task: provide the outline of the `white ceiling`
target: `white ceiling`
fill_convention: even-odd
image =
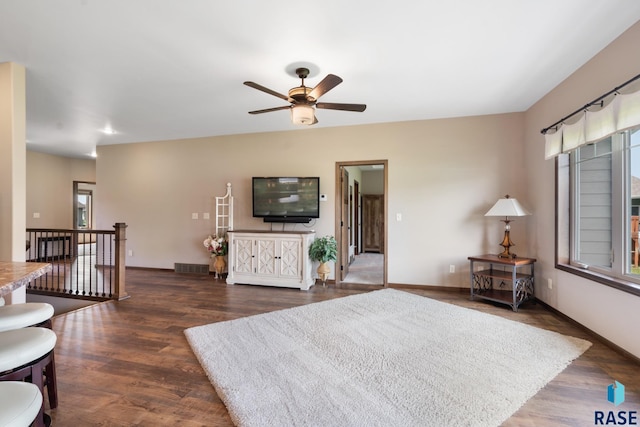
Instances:
[[[299,63],[312,64],[307,86],[315,86],[328,72],[342,77],[344,82],[323,96],[320,101],[368,104],[365,113],[317,110],[318,127],[326,127],[524,111],[640,18],[639,0],[374,0],[364,2],[329,0],[317,2],[246,0],[223,1],[203,0],[0,0],[0,61],[22,63],[27,69],[27,139],[29,149],[69,156],[88,156],[97,145],[298,129],[291,124],[288,110],[250,116],[247,111],[286,105],[284,101],[241,84],[248,79],[281,93],[301,83],[289,72]],[[107,135],[101,131],[111,126],[117,134]]]

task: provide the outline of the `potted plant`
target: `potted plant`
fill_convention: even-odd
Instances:
[[[312,242],[309,248],[309,255],[311,260],[320,262],[317,271],[319,277],[323,283],[323,287],[330,272],[329,261],[337,261],[337,242],[333,236],[325,236],[316,239]]]

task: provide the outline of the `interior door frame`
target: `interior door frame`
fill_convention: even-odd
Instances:
[[[351,201],[349,195],[349,172],[347,168],[340,168],[341,174],[340,178],[341,186],[341,201],[340,220],[339,222],[341,227],[338,236],[338,254],[340,267],[335,276],[341,281],[345,278],[349,271],[350,260],[349,257],[351,226],[350,218],[351,206]]]
[[[383,208],[384,222],[383,230],[384,236],[384,244],[383,287],[388,287],[387,273],[388,259],[388,202],[389,198],[388,193],[388,160],[362,160],[358,161],[340,161],[335,163],[335,199],[334,203],[335,211],[335,232],[336,240],[340,241],[342,229],[340,222],[341,221],[342,199],[343,196],[342,191],[343,186],[341,184],[342,168],[352,166],[379,165],[383,165],[384,193],[384,204]],[[340,271],[336,271],[335,276],[336,285],[341,284]],[[338,254],[337,258],[341,263],[342,257],[340,245],[338,245]],[[336,265],[336,270],[340,269],[340,265]]]
[[[361,212],[361,199],[359,187],[359,181],[354,179],[353,204],[352,208],[353,212],[353,234],[355,250],[354,253],[355,255],[359,255],[361,251],[360,234],[360,230],[361,222],[360,218]]]

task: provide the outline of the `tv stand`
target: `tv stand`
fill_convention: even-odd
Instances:
[[[316,281],[312,276],[312,263],[308,255],[309,247],[315,236],[315,232],[307,231],[301,231],[279,232],[243,230],[243,231],[228,231],[229,244],[227,284],[243,284],[298,288],[302,290],[308,290]]]

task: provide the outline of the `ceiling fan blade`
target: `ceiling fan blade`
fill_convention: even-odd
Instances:
[[[359,112],[363,112],[366,108],[366,104],[358,104],[336,103],[328,103],[324,102],[322,103],[316,103],[315,107],[322,109],[328,109],[348,111]]]
[[[320,83],[313,88],[311,92],[307,95],[307,99],[317,100],[324,94],[332,89],[343,81],[340,77],[332,74],[328,74]]]
[[[277,107],[265,109],[252,111],[249,111],[249,114],[258,114],[276,111],[288,109],[289,109],[292,107],[289,105],[285,106]]]
[[[245,81],[244,84],[255,89],[259,90],[277,97],[289,102],[289,100],[288,96],[286,96],[280,93],[274,91],[256,83],[249,81]]]

